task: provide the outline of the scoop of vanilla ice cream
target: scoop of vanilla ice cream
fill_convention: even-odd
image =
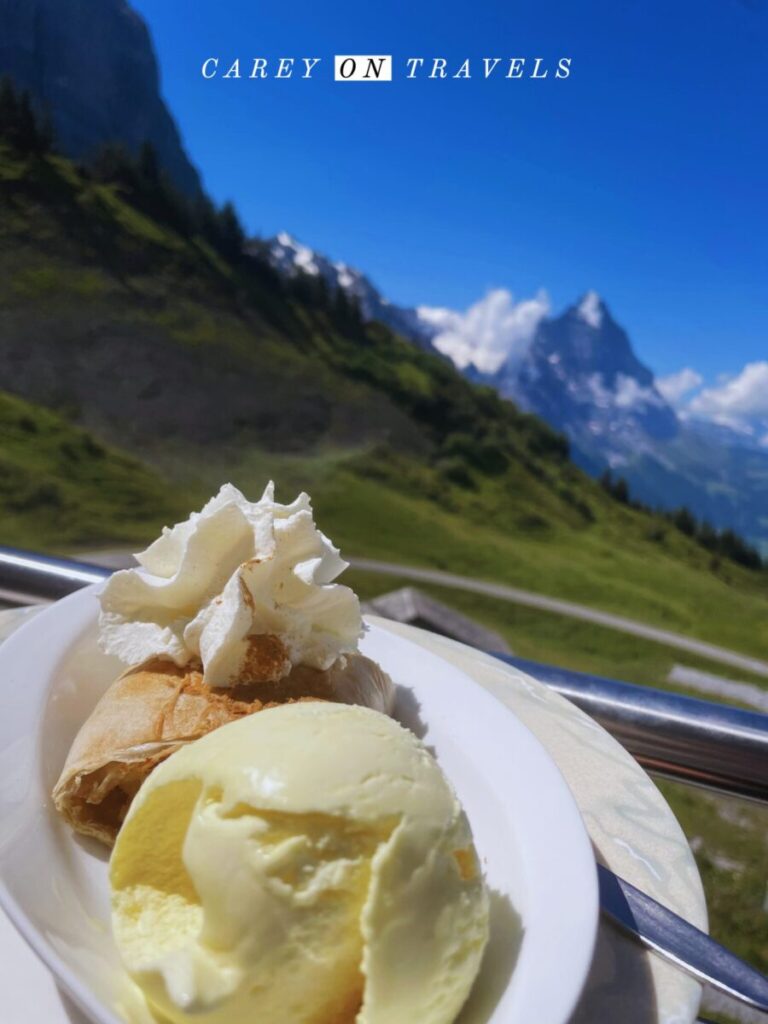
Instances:
[[[368,709],[319,702],[285,705],[229,724],[175,753],[149,776],[137,795],[114,848],[110,866],[114,934],[125,966],[153,1006],[174,1023],[224,1024],[264,1021],[273,1024],[448,1024],[455,1019],[476,977],[488,933],[488,899],[467,819],[434,759],[414,736],[388,717]]]
[[[325,670],[341,655],[355,650],[363,628],[358,600],[351,588],[332,582],[347,566],[332,543],[315,527],[310,500],[304,492],[289,506],[274,501],[274,485],[270,482],[259,502],[251,503],[229,483],[199,512],[164,532],[147,550],[137,555],[139,568],[114,573],[101,593],[100,644],[105,651],[134,666],[154,657],[167,657],[179,665],[200,658],[208,685],[223,688],[241,682],[281,679],[297,663]]]

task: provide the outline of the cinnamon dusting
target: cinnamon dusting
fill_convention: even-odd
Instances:
[[[291,671],[291,663],[286,647],[277,636],[270,634],[258,634],[248,637],[247,641],[248,649],[240,670],[238,684],[244,684],[277,681]]]

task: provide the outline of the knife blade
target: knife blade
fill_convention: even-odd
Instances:
[[[698,979],[742,1002],[768,1014],[768,978],[697,928],[602,865],[598,864],[598,876],[601,910],[612,920],[644,944]]]

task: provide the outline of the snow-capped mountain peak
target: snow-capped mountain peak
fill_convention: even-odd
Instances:
[[[679,428],[676,414],[657,389],[651,372],[636,356],[626,333],[611,315],[606,305],[594,291],[589,291],[575,304],[556,317],[545,317],[540,321],[523,361],[509,360],[489,381],[503,394],[527,409],[538,414],[569,436],[576,452],[586,453],[588,461],[595,464],[601,460],[615,466],[660,441],[674,438]]]

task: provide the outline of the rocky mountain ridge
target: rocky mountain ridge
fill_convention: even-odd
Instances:
[[[658,389],[653,372],[637,358],[627,333],[614,319],[605,301],[590,291],[575,304],[554,318],[544,318],[535,332],[525,357],[504,363],[494,375],[471,374],[568,435],[575,461],[595,476],[608,469],[627,480],[632,496],[656,508],[671,509],[686,505],[699,517],[721,528],[731,528],[764,548],[768,547],[768,450],[729,427],[679,415]]]
[[[434,351],[430,341],[435,331],[419,315],[417,310],[396,305],[385,298],[368,277],[358,270],[341,261],[335,261],[303,244],[285,231],[264,242],[254,240],[250,245],[250,251],[265,254],[273,267],[284,276],[292,278],[300,273],[322,278],[332,292],[340,289],[357,303],[365,322],[378,321],[425,350]]]
[[[541,318],[523,355],[517,350],[492,373],[480,371],[472,362],[460,368],[467,378],[490,386],[524,410],[537,415],[568,437],[575,462],[595,476],[607,470],[627,480],[632,496],[654,507],[671,510],[684,505],[718,528],[732,528],[768,551],[768,449],[725,425],[680,416],[658,388],[654,372],[637,357],[628,333],[616,320],[606,302],[592,290],[560,314]],[[340,288],[358,301],[365,320],[379,320],[420,347],[438,350],[439,318],[430,317],[428,308],[403,308],[385,299],[365,275],[342,262],[333,261],[284,233],[266,243],[269,262],[282,274],[292,278],[300,272],[323,277],[331,289]]]
[[[508,362],[486,379],[502,394],[541,416],[567,434],[581,451],[610,465],[623,463],[627,451],[675,438],[681,429],[677,415],[656,388],[653,374],[635,355],[627,333],[617,324],[605,302],[594,292],[588,292],[575,304],[556,317],[542,320],[522,361]]]

